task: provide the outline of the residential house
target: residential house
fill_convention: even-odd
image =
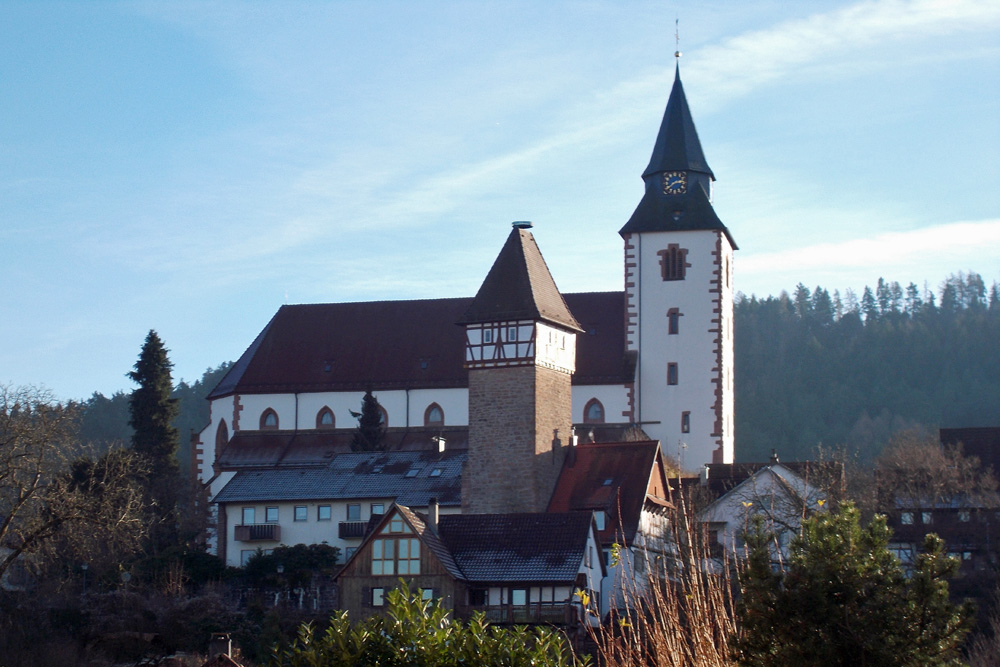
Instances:
[[[394,451],[385,452],[346,453],[334,456],[322,467],[283,467],[240,470],[215,497],[219,520],[219,554],[228,565],[241,566],[259,549],[266,552],[280,545],[325,543],[340,548],[345,562],[361,543],[371,519],[383,515],[394,501],[425,509],[430,499],[435,497],[443,513],[460,511],[461,470],[468,456],[465,451]]]
[[[597,619],[583,608],[578,591],[586,592],[594,612],[599,604],[600,586],[606,573],[592,512],[477,514],[438,514],[436,504],[432,503],[426,516],[398,503],[379,521],[337,577],[342,607],[355,619],[385,610],[387,593],[405,581],[412,592],[420,588],[426,597],[436,599],[459,618],[468,618],[475,612],[483,612],[491,623],[548,623],[571,626],[583,618]]]
[[[667,531],[673,509],[665,462],[658,442],[645,440],[634,442],[608,443],[582,443],[570,450],[548,508],[548,512],[593,511],[607,573],[601,587],[601,614],[606,615],[612,607],[623,607],[631,596],[645,594],[649,563],[667,552]]]

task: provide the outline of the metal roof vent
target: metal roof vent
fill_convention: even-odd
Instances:
[[[516,221],[512,223],[512,227],[516,229],[529,229],[533,228],[533,223],[530,221]]]

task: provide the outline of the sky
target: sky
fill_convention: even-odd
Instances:
[[[859,292],[882,277],[935,290],[951,273],[976,271],[990,284],[1000,279],[1000,3],[993,0],[755,1],[611,1],[152,2],[3,2],[0,13],[0,384],[43,386],[61,400],[134,389],[127,377],[149,329],[156,329],[170,351],[175,380],[196,381],[206,369],[239,357],[282,304],[473,296],[516,220],[528,220],[557,284],[563,292],[621,290],[623,281],[621,229],[643,194],[642,179],[672,83],[679,37],[681,75],[707,160],[716,175],[715,208],[736,241],[735,284],[746,295],[772,296],[801,284]]]

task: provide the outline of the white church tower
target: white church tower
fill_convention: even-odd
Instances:
[[[642,175],[646,190],[634,213],[621,231],[625,247],[626,350],[636,357],[636,373],[630,401],[632,420],[661,442],[667,456],[680,456],[683,468],[693,470],[709,462],[733,462],[733,252],[737,246],[712,207],[712,185],[715,178],[704,157],[679,76],[678,69],[650,162]]]

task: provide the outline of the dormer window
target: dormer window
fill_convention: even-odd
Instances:
[[[335,419],[334,414],[329,407],[324,407],[318,412],[316,420],[316,427],[319,429],[331,429],[335,427]]]
[[[260,430],[274,430],[278,429],[279,422],[277,413],[271,408],[267,408],[262,414],[260,418]]]

